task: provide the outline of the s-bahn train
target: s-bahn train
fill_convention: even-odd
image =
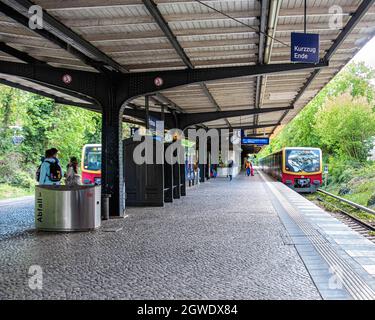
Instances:
[[[272,154],[263,158],[259,162],[260,166],[263,171],[277,179],[296,191],[302,193],[314,193],[322,184],[322,152],[320,148],[298,147],[287,147],[278,152]]]
[[[83,147],[81,165],[82,176],[82,180],[83,184],[101,184],[101,160],[102,146],[99,144],[88,144]]]
[[[81,165],[82,176],[82,180],[83,184],[92,184],[101,185],[101,166],[102,144],[88,144],[83,147]],[[182,139],[182,144],[185,148],[185,172],[187,181],[193,180],[194,175],[194,171],[193,164],[195,161],[195,143],[192,142],[186,139]]]

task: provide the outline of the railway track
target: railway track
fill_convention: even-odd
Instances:
[[[375,225],[363,220],[344,209],[339,207],[333,203],[326,200],[318,196],[317,200],[335,209],[335,212],[330,212],[332,215],[347,225],[353,230],[359,233],[371,241],[375,242]],[[335,195],[323,190],[319,189],[317,191],[322,194],[326,196],[334,199],[340,202],[350,206],[354,208],[360,212],[365,212],[368,214],[374,215],[375,219],[375,211],[353,202]]]

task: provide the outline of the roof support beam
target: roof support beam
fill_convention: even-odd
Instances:
[[[201,83],[201,87],[204,93],[216,110],[217,111],[221,111],[221,110],[220,106],[219,106],[214,98],[208,89],[205,83]],[[224,119],[229,128],[231,125],[227,118]]]
[[[280,107],[278,108],[273,108],[251,109],[234,110],[226,111],[208,112],[196,113],[192,113],[179,115],[179,122],[182,128],[184,128],[193,125],[220,119],[227,118],[242,116],[253,115],[257,114],[277,112],[289,109],[292,107]],[[232,128],[232,125],[227,127]]]
[[[304,93],[306,89],[307,89],[318,74],[319,74],[320,70],[314,70],[311,74],[298,93],[291,103],[290,106],[294,106],[296,103]],[[287,115],[289,111],[290,110],[286,110],[281,117],[279,121],[279,123],[281,123]],[[272,135],[276,129],[276,127],[272,130],[271,135]]]
[[[144,126],[146,125],[145,122],[136,121],[129,119],[124,116],[123,118],[123,122],[124,122],[140,126]]]
[[[47,65],[45,62],[35,58],[31,56],[24,52],[20,51],[19,50],[9,46],[7,44],[0,42],[0,50],[26,63],[37,65]],[[88,98],[83,96],[80,94],[73,92],[71,92],[65,89],[61,88],[57,88],[51,85],[44,83],[38,83],[40,82],[34,80],[30,80],[30,81],[42,86],[44,86],[52,90],[81,99],[87,101],[87,105],[95,105],[95,102]],[[40,92],[42,91],[38,90],[36,91]]]
[[[50,88],[54,87],[57,90],[61,89],[64,90],[69,91],[90,97],[94,99],[97,95],[98,91],[105,91],[106,78],[102,75],[97,73],[60,68],[56,68],[48,65],[40,65],[1,61],[0,62],[0,73],[21,77],[30,81],[38,82],[40,85],[47,84]],[[72,77],[72,81],[69,83],[64,83],[63,78],[67,73]],[[103,87],[101,86],[96,87],[99,82],[102,81]]]
[[[375,4],[375,0],[363,0],[355,12],[345,26],[339,35],[328,50],[322,60],[324,62],[328,63],[332,57],[339,48],[340,46],[345,40],[369,9]],[[292,101],[291,105],[294,106],[310,85],[313,81],[319,74],[321,69],[315,69],[311,74],[298,93],[296,97]],[[279,121],[281,123],[287,115],[289,111],[285,111]],[[275,127],[270,134],[273,134],[277,127]]]
[[[339,48],[340,46],[345,40],[351,32],[356,26],[360,21],[362,18],[375,3],[375,0],[363,0],[356,11],[352,16],[338,36],[331,47],[326,53],[324,57],[324,61],[329,61],[334,54]]]
[[[119,89],[120,93],[126,93],[132,96],[136,96],[159,91],[167,89],[190,84],[216,80],[246,76],[255,76],[269,74],[274,74],[286,72],[290,72],[302,70],[317,69],[323,68],[328,66],[328,62],[323,62],[316,64],[301,63],[297,64],[287,63],[263,65],[208,68],[179,70],[141,73],[131,73],[122,76],[128,76],[129,81],[125,87]],[[162,78],[162,85],[158,86],[154,83],[156,78]],[[141,77],[142,78],[143,86],[139,85]]]
[[[173,47],[184,63],[188,68],[194,68],[194,67],[189,58],[183,49],[162,15],[157,7],[157,6],[153,0],[143,0],[143,2],[147,9],[153,17]]]
[[[74,55],[86,64],[102,72],[107,72],[112,70],[119,71],[126,71],[123,67],[101,51],[89,42],[85,40],[80,36],[50,15],[45,11],[43,11],[43,18],[44,28],[40,29],[30,30],[55,44]],[[11,0],[10,2],[15,3],[11,6],[0,1],[0,11],[22,25],[28,28],[29,24],[29,18],[23,14],[27,14],[29,9],[34,3],[28,0]],[[22,8],[23,13],[19,12],[16,8]],[[59,37],[63,35],[69,42]],[[56,31],[56,32],[49,31],[48,29]]]
[[[298,101],[305,91],[310,85],[317,75],[319,74],[320,70],[314,70],[311,74],[298,93],[291,103],[290,106],[294,106],[297,101]],[[281,123],[287,115],[289,111],[290,110],[286,110],[281,117],[279,121]],[[272,130],[271,134],[273,134],[276,129],[276,127]]]
[[[142,120],[146,119],[146,111],[145,109],[125,108],[124,113],[125,116],[129,116],[138,119]],[[175,120],[172,114],[168,113],[167,113],[165,114],[164,115],[165,127],[168,128],[174,128],[175,126]],[[159,112],[152,111],[148,111],[148,115],[150,116],[161,120],[161,113]],[[128,106],[132,107],[132,103],[129,103]]]
[[[57,103],[67,105],[80,107],[84,108],[88,110],[95,111],[97,112],[100,111],[100,107],[92,104],[80,103],[75,102],[64,98],[55,96],[55,95],[44,92],[37,89],[26,86],[23,85],[15,82],[3,79],[0,79],[1,84],[16,88],[25,91],[43,96],[52,99]]]
[[[294,98],[290,105],[293,106],[294,106],[299,99],[310,85],[318,74],[319,74],[320,70],[314,70],[309,77],[297,94]],[[286,110],[281,117],[279,121],[280,124],[283,120],[284,120],[287,115],[289,111],[290,110]],[[276,131],[277,126],[272,130],[271,135]]]
[[[164,103],[168,105],[173,109],[181,113],[184,113],[183,109],[174,102],[161,93],[156,93],[156,99],[158,103]],[[153,99],[153,97],[150,98]]]
[[[3,81],[8,83],[9,86],[12,86],[22,90],[28,91],[36,94],[43,95],[49,98],[54,99],[56,103],[59,103],[69,105],[74,105],[82,107],[87,107],[87,109],[93,108],[96,110],[101,108],[95,104],[96,103],[87,98],[83,97],[77,93],[70,92],[67,90],[61,88],[57,88],[47,84],[43,83],[39,83],[36,81],[29,81],[37,84],[66,95],[78,98],[83,100],[87,100],[87,105],[86,103],[74,102],[64,98],[48,93],[43,94],[43,91],[26,86],[4,79]],[[0,50],[12,56],[17,58],[22,61],[28,63],[40,65],[45,65],[45,62],[32,57],[25,53],[16,49],[6,45],[7,44],[0,43]]]
[[[253,106],[257,109],[261,108],[260,107],[261,94],[263,78],[262,76],[258,76],[256,82],[255,102],[255,106]],[[254,125],[257,124],[258,120],[258,116],[255,116],[254,119]]]
[[[216,120],[226,118],[257,114],[275,112],[286,110],[291,108],[289,107],[283,107],[279,108],[250,109],[223,111],[210,112],[194,113],[176,114],[180,128],[184,129],[193,125],[202,124],[202,123]],[[130,103],[127,105],[132,108],[126,108],[124,111],[124,115],[143,120],[146,116],[146,110],[142,109],[133,108],[133,105]],[[170,129],[175,127],[175,119],[172,113],[169,113],[164,114],[165,122],[165,127]],[[161,119],[161,112],[149,111],[149,115],[158,119]],[[228,126],[230,128],[232,127]]]
[[[267,14],[268,0],[263,0],[262,2],[261,0],[260,17],[260,31],[259,35],[258,54],[258,64],[263,64],[264,62],[265,37],[267,17]],[[260,108],[261,92],[263,78],[262,76],[258,76],[256,82],[255,105],[256,109]],[[253,122],[255,126],[257,124],[259,119],[257,115],[256,115]],[[255,134],[255,129],[253,133]]]
[[[85,0],[84,3],[73,0],[43,0],[43,5],[45,9],[58,12],[63,11],[71,11],[75,9],[90,9],[100,8],[104,9],[111,8],[138,5],[140,1],[134,0],[108,0],[104,1],[96,0]],[[281,16],[293,17],[296,16],[303,16],[303,11],[299,8],[286,8],[281,11]],[[329,7],[324,7],[320,6],[309,9],[308,15],[329,15]],[[199,20],[223,18],[223,16],[214,12],[210,12],[210,15],[206,14],[200,14],[195,17],[189,18],[189,20]],[[240,11],[232,13],[231,11],[231,16],[238,18],[245,18],[249,16],[253,16],[252,14],[248,14],[248,11]],[[356,8],[350,5],[346,6],[342,6],[343,10],[343,15],[345,15],[349,12],[354,12]],[[172,14],[170,17],[177,21],[181,21],[185,15],[179,14]],[[158,0],[158,4],[170,4],[170,0]],[[141,22],[147,23],[150,20],[146,20]],[[183,2],[182,0],[177,2]],[[202,15],[205,17],[200,17]]]
[[[29,81],[37,84],[58,92],[68,96],[74,97],[87,102],[87,104],[97,105],[99,104],[92,99],[93,98],[88,97],[76,92],[73,92],[63,88],[59,88],[55,86],[44,83],[41,83],[37,81]]]
[[[35,58],[24,52],[18,50],[8,45],[3,42],[0,42],[0,51],[1,51],[20,60],[21,61],[28,63],[37,64],[47,64],[43,61],[41,61]]]
[[[326,67],[328,63],[308,64],[277,64],[212,68],[176,70],[154,72],[134,73],[105,75],[92,72],[74,70],[62,68],[57,68],[46,65],[39,65],[0,61],[0,73],[22,77],[28,80],[35,81],[83,95],[91,98],[103,105],[107,104],[113,97],[109,97],[109,93],[114,89],[116,90],[116,104],[121,105],[133,98],[146,94],[153,94],[163,90],[194,83],[199,83],[207,81],[246,76],[254,76],[266,74],[272,74],[302,70],[317,69]],[[69,74],[72,80],[67,83],[63,82],[63,76]]]
[[[223,127],[219,127],[215,129],[221,130],[219,129],[224,129],[243,130],[251,130],[255,129],[264,128],[272,127],[280,125],[279,121],[278,123],[263,124],[253,125],[248,125],[236,126],[231,128]]]

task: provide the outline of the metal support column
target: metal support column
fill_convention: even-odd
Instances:
[[[206,166],[205,164],[206,169],[205,172],[206,176],[206,180],[210,180],[211,166],[211,138],[208,138],[207,142],[206,159]]]
[[[174,195],[173,190],[174,190],[173,175],[173,166],[165,161],[164,166],[164,201],[167,202],[173,202]],[[165,145],[165,148],[167,148],[167,145]]]
[[[164,201],[167,202],[173,202],[173,166],[167,162],[164,157]],[[163,104],[161,106],[161,119],[164,123],[165,125],[165,108]],[[163,137],[164,146],[164,150],[166,150],[169,145],[164,142],[164,138]]]
[[[150,122],[149,117],[149,96],[147,95],[145,95],[145,115],[146,115],[145,119],[146,125],[146,129],[149,129]]]
[[[199,167],[200,175],[199,179],[201,180],[198,180],[202,183],[206,182],[205,181],[205,165],[201,163],[199,163]]]
[[[180,165],[177,161],[176,163],[172,165],[173,169],[173,198],[175,199],[179,199],[181,196],[181,180]],[[177,150],[175,150],[175,152],[174,156],[177,156]]]
[[[180,164],[180,195],[182,196],[186,196],[186,167],[185,163],[181,163],[183,164]]]
[[[123,160],[121,136],[122,120],[120,116],[120,108],[116,106],[114,101],[111,101],[102,111],[102,189],[102,193],[110,195],[109,204],[109,215],[113,217],[121,217],[124,215],[125,205],[125,186],[123,176]]]

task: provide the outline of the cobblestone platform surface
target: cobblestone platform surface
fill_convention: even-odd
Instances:
[[[28,199],[14,203],[0,203],[0,299],[226,299],[321,299],[318,292],[294,246],[290,243],[288,234],[271,203],[270,197],[260,178],[239,176],[231,182],[224,179],[218,179],[188,189],[188,196],[162,208],[129,208],[125,219],[106,222],[103,229],[94,232],[65,234],[38,233],[33,230],[33,203]],[[31,265],[40,265],[43,271],[43,290],[31,290],[28,285],[29,279],[28,270]],[[112,228],[123,228],[116,232],[104,232]]]

